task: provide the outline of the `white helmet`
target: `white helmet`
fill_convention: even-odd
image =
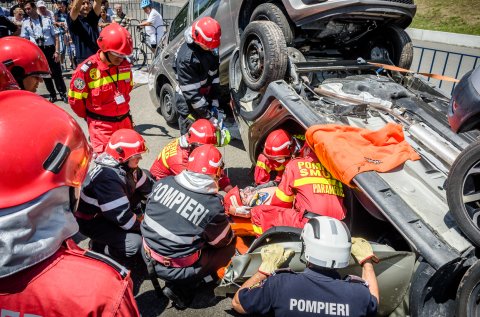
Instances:
[[[351,249],[351,237],[348,229],[344,223],[336,219],[325,216],[318,216],[309,220],[302,231],[301,238],[303,240],[305,251],[304,250],[305,257],[308,262],[321,267],[330,268],[342,268],[348,266]]]

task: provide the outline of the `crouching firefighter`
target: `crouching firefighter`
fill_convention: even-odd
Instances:
[[[152,194],[148,197],[144,220],[141,225],[141,229],[144,240],[143,256],[149,270],[166,282],[163,292],[178,308],[183,309],[192,301],[193,293],[187,291],[203,282],[208,282],[216,278],[216,270],[226,265],[235,252],[234,245],[234,235],[226,216],[224,212],[223,199],[218,193],[218,181],[223,169],[223,163],[221,153],[212,145],[203,145],[192,151],[186,169],[177,175],[164,178],[156,182]]]
[[[140,232],[140,224],[142,216],[141,202],[146,200],[146,196],[151,192],[153,182],[146,172],[139,168],[138,165],[143,153],[147,151],[143,137],[135,131],[130,129],[120,129],[113,134],[104,153],[95,159],[96,166],[90,171],[81,193],[79,207],[75,215],[79,224],[81,233],[92,239],[92,249],[121,260],[139,255],[142,243]]]
[[[175,99],[177,111],[179,115],[179,126],[181,135],[185,135],[194,119],[204,118],[216,122],[214,116],[219,106],[218,95],[219,97],[219,59],[217,51],[220,44],[221,28],[219,23],[214,19],[210,17],[203,17],[193,23],[192,27],[187,29],[185,33],[185,41],[176,54],[176,58],[173,69],[174,69],[178,82]]]

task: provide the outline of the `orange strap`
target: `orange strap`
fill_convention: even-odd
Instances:
[[[369,62],[368,64],[374,65],[388,70],[401,72],[404,73],[417,73],[410,70],[399,67],[393,65],[377,63],[373,63]],[[442,75],[428,73],[418,72],[417,74],[436,79],[441,80],[458,83],[459,81],[460,80],[454,78]]]

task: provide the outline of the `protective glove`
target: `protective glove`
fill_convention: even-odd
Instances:
[[[289,249],[285,250],[283,246],[279,244],[272,244],[262,248],[261,252],[262,262],[258,270],[261,273],[265,275],[269,275],[283,265],[288,259],[290,257],[294,254],[294,251]]]
[[[351,255],[355,258],[357,262],[361,265],[366,261],[370,259],[375,262],[377,263],[379,262],[378,258],[374,255],[372,248],[369,242],[362,238],[357,238],[353,237],[352,240]]]
[[[231,139],[231,135],[228,129],[227,128],[223,128],[221,129],[216,131],[217,142],[216,146],[218,147],[222,147],[227,145],[230,143]]]

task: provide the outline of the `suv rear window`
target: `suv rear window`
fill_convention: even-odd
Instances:
[[[187,24],[188,4],[188,3],[186,4],[178,14],[174,20],[172,22],[170,29],[169,36],[168,40],[171,41],[180,33],[186,28]]]

